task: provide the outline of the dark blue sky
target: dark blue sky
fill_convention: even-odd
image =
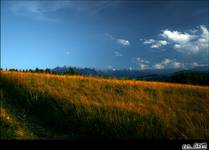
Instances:
[[[189,68],[199,66],[208,66],[208,45],[209,41],[208,24],[208,14],[209,8],[208,1],[126,1],[67,1],[61,0],[54,1],[1,1],[1,64],[3,68],[13,68],[24,69],[40,67],[41,68],[61,66],[93,67],[96,68],[113,68],[154,69],[177,68]]]

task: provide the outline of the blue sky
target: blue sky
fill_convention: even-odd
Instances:
[[[53,68],[59,66],[70,66],[85,67],[119,69],[123,68],[138,69],[142,70],[146,69],[189,68],[200,66],[208,66],[208,52],[209,35],[208,28],[209,9],[208,1],[145,1],[117,1],[119,0],[111,1],[107,0],[103,1],[66,1],[62,0],[40,1],[1,1],[1,64],[2,68],[32,69],[37,67],[42,68]]]

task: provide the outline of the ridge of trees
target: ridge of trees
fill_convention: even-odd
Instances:
[[[44,73],[59,74],[64,74],[77,75],[78,74],[74,68],[73,67],[69,67],[66,72],[62,73],[56,73],[52,71],[52,70],[48,68],[44,69],[34,68],[36,69],[15,69],[13,68],[9,69],[5,68],[5,69],[0,68],[0,71],[4,71],[2,70],[7,71],[22,72],[27,72],[40,73]]]

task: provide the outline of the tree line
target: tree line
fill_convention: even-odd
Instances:
[[[192,71],[188,71],[186,72],[174,73],[170,78],[168,81],[178,83],[192,84],[195,85],[209,85],[209,73],[207,72],[202,72]]]
[[[12,68],[8,69],[6,68],[4,69],[0,68],[0,71],[7,71],[22,72],[26,72],[39,73],[43,73],[58,74],[68,74],[73,75],[77,75],[80,73],[76,72],[76,71],[73,67],[69,67],[64,73],[60,73],[54,72],[50,69],[49,68],[43,69],[36,68],[34,69],[16,69]]]

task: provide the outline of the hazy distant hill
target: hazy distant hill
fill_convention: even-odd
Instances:
[[[189,70],[173,69],[152,70],[136,70],[122,69],[118,70],[108,69],[103,70],[88,68],[87,68],[65,67],[67,66],[63,67],[57,67],[53,69],[52,68],[52,72],[57,73],[66,73],[69,68],[73,68],[77,73],[81,75],[94,76],[99,76],[116,78],[121,79],[135,79],[139,80],[156,81],[166,82],[185,83],[199,85],[209,85],[209,68],[207,67],[196,67]]]
[[[59,73],[64,73],[70,68],[76,69],[75,70],[75,71],[81,74],[88,75],[96,76],[98,75],[102,76],[103,75],[107,76],[120,77],[134,78],[144,76],[155,74],[160,75],[169,75],[176,72],[183,71],[200,71],[209,72],[209,68],[208,66],[204,67],[195,67],[191,69],[187,70],[177,69],[155,69],[139,70],[121,69],[102,69],[84,68],[73,67],[69,67],[63,66],[65,67],[57,67],[53,69],[52,68],[52,72]]]

